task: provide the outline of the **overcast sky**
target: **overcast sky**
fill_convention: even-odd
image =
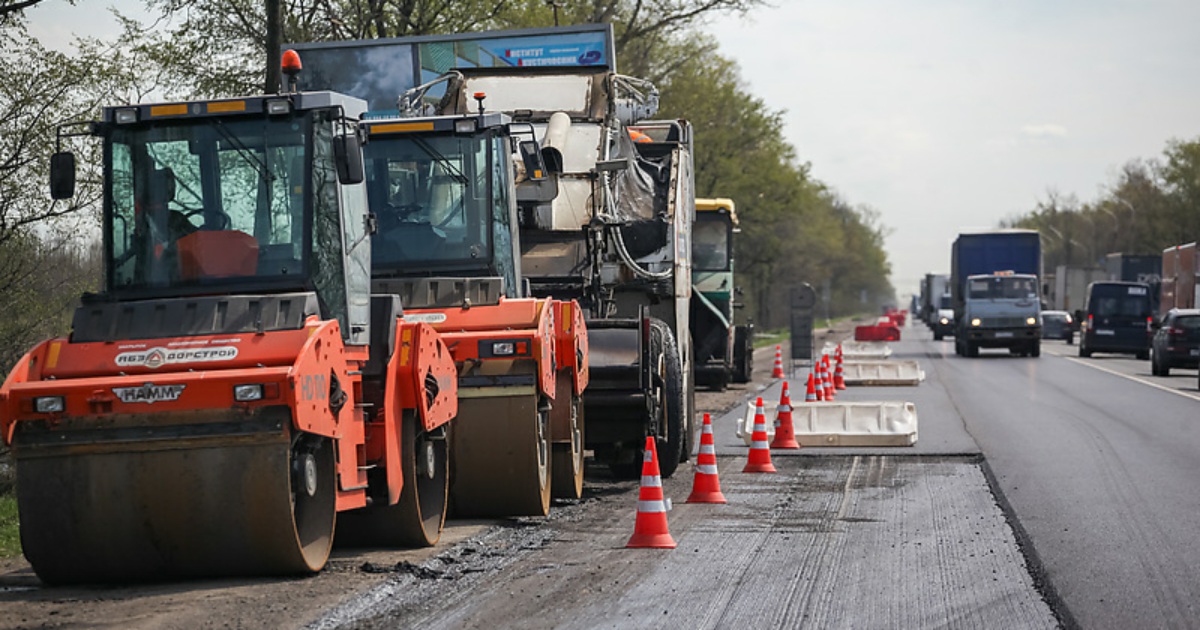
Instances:
[[[874,207],[891,233],[886,242],[894,283],[902,299],[926,272],[949,272],[949,244],[961,229],[995,227],[1000,220],[1028,212],[1050,189],[1089,201],[1113,184],[1121,166],[1131,159],[1159,157],[1168,140],[1200,138],[1200,0],[806,0],[773,2],[777,8],[759,9],[744,21],[726,19],[708,29],[720,40],[722,53],[738,61],[750,89],[772,107],[786,110],[784,133],[817,178],[836,189],[848,202]]]
[[[708,29],[720,39],[722,54],[737,59],[750,89],[775,109],[786,110],[784,134],[818,178],[838,191],[847,201],[876,208],[890,233],[887,245],[895,285],[902,299],[926,272],[949,272],[949,243],[961,229],[994,227],[1000,220],[1027,212],[1051,190],[1089,200],[1097,198],[1127,160],[1160,156],[1168,140],[1200,138],[1200,0],[774,0],[775,8],[758,9],[745,20],[723,18]],[[60,0],[48,0],[30,11],[31,29],[45,41],[67,41],[71,32],[105,36],[115,31],[101,0],[81,0],[75,8]],[[135,11],[139,3],[122,3]]]

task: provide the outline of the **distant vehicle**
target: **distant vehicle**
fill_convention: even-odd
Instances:
[[[942,297],[941,308],[938,309],[936,318],[931,326],[935,340],[940,341],[945,337],[954,335],[955,321],[953,308],[951,307],[949,294]]]
[[[980,348],[1007,348],[1012,354],[1039,357],[1041,334],[1039,319],[1042,264],[1040,237],[1039,232],[1027,230],[999,230],[960,234],[953,243],[951,255],[951,293],[954,312],[956,355],[976,358]]]
[[[1151,344],[1151,363],[1152,373],[1157,376],[1168,376],[1171,368],[1193,368],[1200,367],[1200,309],[1171,309],[1154,325],[1155,329]]]
[[[1200,259],[1196,255],[1196,241],[1166,248],[1162,251],[1160,296],[1158,311],[1162,315],[1173,308],[1188,309],[1197,307],[1196,301],[1198,280],[1200,273]]]
[[[1062,340],[1071,345],[1074,341],[1075,325],[1075,321],[1069,313],[1065,311],[1055,310],[1042,311],[1042,338]]]
[[[1124,282],[1095,282],[1089,285],[1085,309],[1075,315],[1080,322],[1080,334],[1079,357],[1089,357],[1095,352],[1130,353],[1144,360],[1150,357],[1150,334],[1153,315],[1149,284],[1144,283]]]

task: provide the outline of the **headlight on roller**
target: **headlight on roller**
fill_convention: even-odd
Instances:
[[[243,384],[234,386],[234,399],[238,402],[247,402],[261,400],[264,398],[264,389],[262,384]]]
[[[44,397],[38,397],[34,399],[34,408],[37,413],[62,413],[65,409],[65,399],[60,396],[46,396]]]

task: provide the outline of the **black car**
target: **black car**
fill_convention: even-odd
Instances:
[[[1132,353],[1142,360],[1148,359],[1150,354],[1150,336],[1153,318],[1149,284],[1126,282],[1093,282],[1088,287],[1085,308],[1077,314],[1080,330],[1079,356],[1086,358],[1097,352]]]
[[[1195,368],[1200,366],[1200,309],[1172,309],[1165,314],[1160,321],[1156,322],[1151,348],[1151,361],[1152,373],[1157,376],[1168,376],[1171,368]]]
[[[1071,315],[1065,311],[1049,310],[1044,310],[1041,312],[1042,322],[1042,339],[1058,339],[1063,340],[1068,344],[1072,344],[1074,340],[1074,332],[1075,328],[1074,321]]]

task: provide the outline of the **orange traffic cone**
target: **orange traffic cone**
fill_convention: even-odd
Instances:
[[[705,413],[703,419],[703,423],[700,444],[695,467],[693,490],[687,499],[686,503],[718,503],[723,504],[727,502],[720,488],[715,451],[715,446],[710,415]]]
[[[752,443],[747,463],[742,472],[759,473],[775,473],[776,470],[771,461],[763,408],[762,397],[757,398],[752,438]]]
[[[824,391],[826,401],[835,401],[835,389],[833,383],[832,373],[830,367],[830,360],[828,354],[822,356],[822,367]]]
[[[626,548],[675,548],[676,544],[668,530],[666,510],[654,437],[650,435],[647,439],[644,452],[643,467],[635,527],[635,531],[627,543]]]
[[[814,362],[812,372],[815,376],[815,392],[817,401],[822,401],[826,400],[825,396],[824,379],[821,362],[819,360]]]
[[[843,369],[843,353],[841,343],[836,347],[835,356],[835,362],[834,385],[837,390],[845,390],[846,388]]]
[[[810,372],[808,377],[806,394],[805,398],[805,402],[815,402],[818,400],[816,390],[814,373]]]
[[[775,355],[774,366],[772,374],[772,378],[783,378],[784,375],[782,367],[781,350],[781,345],[777,345]]]
[[[787,381],[784,381],[782,391],[775,422],[775,436],[769,448],[776,449],[798,449],[801,447],[796,440],[792,416],[792,410]]]

